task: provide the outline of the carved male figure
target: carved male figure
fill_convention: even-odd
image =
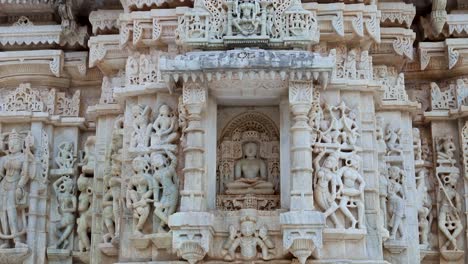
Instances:
[[[447,240],[441,247],[442,250],[449,250],[449,246],[455,251],[459,250],[457,244],[457,238],[463,230],[463,226],[461,221],[460,214],[462,211],[462,203],[461,198],[456,189],[456,185],[459,177],[458,173],[453,172],[442,177],[442,183],[440,182],[440,178],[438,178],[439,182],[438,202],[440,206],[439,208],[438,225],[439,229],[445,236]]]
[[[155,146],[167,144],[171,144],[178,139],[178,131],[177,133],[178,125],[178,121],[177,117],[171,110],[168,105],[162,104],[159,109],[159,113],[156,119],[152,125],[148,129],[148,133],[152,133],[151,136],[151,146]]]
[[[83,252],[90,250],[90,239],[87,232],[91,229],[92,213],[91,208],[93,192],[91,178],[88,178],[81,174],[77,181],[78,190],[80,191],[78,198],[78,212],[79,216],[77,220],[77,231],[79,242],[79,250]]]
[[[56,158],[56,162],[60,169],[65,169],[72,168],[74,164],[75,160],[75,158],[73,152],[73,143],[69,142],[62,142],[58,147],[58,153]]]
[[[400,239],[404,241],[405,235],[404,229],[402,221],[405,216],[406,204],[405,205],[406,193],[404,183],[404,172],[399,167],[395,166],[391,166],[389,169],[388,194],[389,205],[388,209],[391,217],[389,225],[392,228],[390,234],[390,239],[396,239],[397,231],[400,235]]]

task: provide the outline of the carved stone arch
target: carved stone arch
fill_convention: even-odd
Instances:
[[[267,162],[268,177],[268,181],[275,185],[275,190],[279,191],[280,172],[279,163],[280,150],[279,141],[279,130],[273,120],[263,113],[256,111],[249,111],[235,116],[222,130],[218,143],[217,168],[217,190],[218,194],[223,194],[225,184],[234,180],[234,166],[236,161],[242,158],[242,146],[247,142],[255,142],[259,148],[258,156]]]

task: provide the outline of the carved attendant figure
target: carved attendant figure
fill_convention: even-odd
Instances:
[[[26,233],[26,229],[27,224],[25,210],[27,206],[27,196],[26,185],[34,172],[30,171],[29,164],[33,157],[29,150],[29,145],[26,152],[22,153],[23,141],[15,129],[11,131],[8,136],[8,148],[7,155],[0,160],[0,192],[1,198],[0,209],[0,216],[1,230],[0,239],[14,240],[15,248],[26,247],[28,246],[22,242],[21,236]],[[0,248],[8,247],[8,243],[3,243]]]
[[[149,174],[144,171],[147,165],[147,161],[142,157],[136,157],[133,161],[132,165],[135,172],[135,175],[132,176],[127,188],[127,208],[131,209],[133,210],[134,226],[135,228],[134,233],[137,235],[141,235],[143,230],[144,225],[149,215],[150,209],[150,203],[154,202],[152,198],[155,185],[153,178]]]
[[[257,144],[253,142],[249,142],[243,145],[243,154],[246,157],[236,162],[235,167],[235,175],[236,180],[234,182],[226,184],[227,189],[226,194],[244,194],[248,193],[259,194],[274,194],[274,187],[272,183],[265,181],[267,178],[267,166],[264,160],[257,158]]]
[[[274,243],[267,237],[267,229],[263,226],[256,234],[256,220],[254,217],[246,216],[241,218],[240,235],[233,225],[229,226],[229,237],[224,246],[223,247],[225,254],[224,259],[230,261],[236,259],[251,260],[257,257],[257,247],[260,247],[261,251],[261,258],[265,260],[273,259],[270,250],[274,248]],[[236,254],[235,250],[240,246],[240,254]]]
[[[55,244],[51,248],[58,248],[65,249],[68,247],[69,243],[68,239],[72,233],[75,222],[75,213],[77,206],[77,201],[74,192],[74,183],[70,176],[63,176],[53,183],[53,188],[56,194],[58,205],[59,212],[60,216],[60,221],[57,225],[57,229],[58,239]]]
[[[169,216],[173,214],[176,210],[179,195],[178,190],[179,182],[176,170],[177,158],[171,151],[165,151],[166,156],[161,153],[156,152],[151,154],[151,164],[154,172],[155,188],[155,192],[154,213],[159,220],[157,232],[165,232],[164,227],[167,226]],[[161,197],[159,192],[160,188],[162,191]]]
[[[402,151],[402,149],[400,143],[400,135],[401,131],[399,130],[397,131],[389,125],[388,126],[386,132],[385,139],[387,147],[387,155],[401,155]]]

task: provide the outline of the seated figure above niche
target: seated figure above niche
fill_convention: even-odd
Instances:
[[[249,208],[253,208],[261,210],[275,209],[279,201],[279,195],[275,195],[279,189],[279,150],[278,131],[273,121],[268,117],[260,112],[248,111],[233,118],[224,128],[218,144],[218,171],[218,206],[226,210],[233,210]]]

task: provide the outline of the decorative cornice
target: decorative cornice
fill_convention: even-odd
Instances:
[[[121,48],[119,44],[119,35],[100,35],[98,36],[91,37],[88,43],[89,49],[89,67],[99,66],[101,71],[116,70],[123,69],[125,66],[125,62],[127,58],[128,54],[127,50]]]
[[[413,60],[414,56],[413,45],[416,35],[413,31],[409,29],[399,28],[381,28],[381,33],[382,41],[379,47],[375,46],[373,48],[373,53],[391,55],[396,54],[403,57]],[[391,48],[393,54],[388,54]]]
[[[170,5],[174,6],[175,5],[181,4],[188,5],[185,3],[189,2],[193,2],[195,0],[120,0],[122,6],[128,10],[133,10],[133,11],[141,9],[147,9],[150,7],[160,7],[164,5]]]
[[[55,44],[59,44],[61,39],[62,29],[60,25],[40,25],[25,24],[21,25],[15,25],[4,27],[0,27],[0,45],[4,46],[11,45],[29,45],[48,44],[52,45]]]
[[[119,28],[118,19],[119,21],[119,15],[124,12],[122,11],[124,10],[99,10],[95,11],[92,11],[89,16],[89,20],[92,26],[92,30],[93,34],[95,34],[99,32],[105,32],[109,31],[116,30]]]
[[[447,23],[449,31],[449,34],[454,34],[459,35],[468,36],[468,15],[466,14],[449,14],[447,17]]]
[[[416,7],[412,4],[408,4],[401,2],[378,2],[378,8],[381,12],[380,22],[384,25],[389,23],[395,25],[405,26],[409,29],[416,14]]]
[[[420,42],[419,45],[419,52],[420,64],[421,70],[425,70],[429,64],[432,57],[445,57],[445,52],[444,48],[445,46],[445,42]]]

